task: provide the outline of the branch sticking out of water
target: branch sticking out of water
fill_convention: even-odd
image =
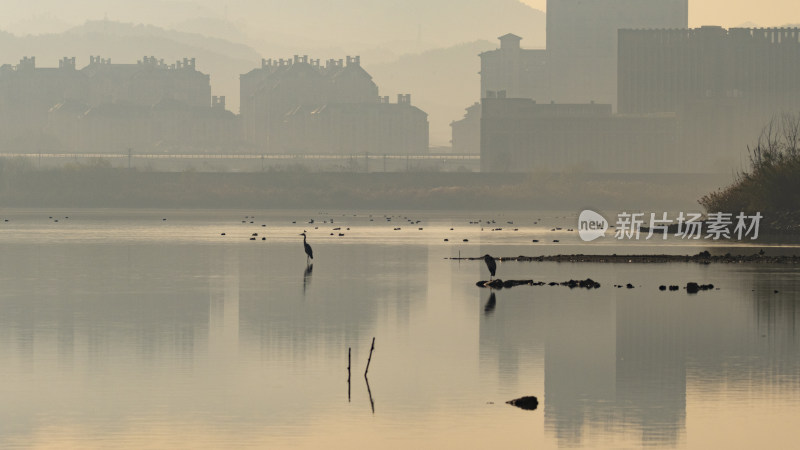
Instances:
[[[349,346],[348,351],[348,368],[347,366],[348,373],[348,377],[347,381],[348,385],[348,402],[350,402],[351,398],[351,392],[350,388],[351,382],[350,384],[351,378],[351,349]]]
[[[373,337],[372,343],[368,359],[368,362],[365,371],[364,375],[366,379],[372,355],[374,349],[375,337]]]

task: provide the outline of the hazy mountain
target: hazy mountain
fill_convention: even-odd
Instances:
[[[390,95],[392,103],[396,101],[396,93],[412,93],[412,103],[429,113],[431,146],[449,145],[451,137],[449,122],[462,118],[467,107],[479,100],[480,86],[480,62],[479,53],[497,48],[500,44],[481,40],[446,48],[428,51],[418,55],[406,55],[391,63],[373,65],[362,59],[362,65],[373,75],[373,79],[379,86],[381,95]]]
[[[78,0],[67,2],[56,0],[5,0],[8,4],[0,21],[0,27],[19,35],[40,33],[47,30],[49,18],[58,18],[50,32],[60,32],[66,24],[78,25],[90,20],[108,19],[112,21],[149,24],[164,28],[199,33],[249,45],[269,57],[277,49],[299,54],[314,53],[327,49],[354,54],[378,48],[395,55],[449,46],[478,39],[493,39],[510,31],[524,37],[527,46],[543,46],[545,39],[545,14],[516,0],[412,0],[396,1],[354,0],[230,0],[223,2],[216,0]]]
[[[516,33],[527,38],[530,45],[543,45],[545,33],[545,14],[516,0],[412,0],[394,1],[356,0],[291,0],[264,2],[257,0],[241,0],[229,3],[227,12],[229,19],[251,17],[247,22],[250,35],[257,35],[257,30],[252,30],[252,17],[269,17],[267,23],[260,26],[264,30],[300,35],[319,41],[361,48],[375,47],[382,43],[395,42],[417,42],[420,46],[417,51],[438,47],[443,47],[479,39],[493,39],[508,32]],[[216,0],[195,0],[207,5],[216,3]]]
[[[4,28],[13,34],[20,35],[20,36],[53,33],[59,33],[65,31],[74,26],[74,25],[50,13],[44,13],[27,17],[17,21],[6,24]]]

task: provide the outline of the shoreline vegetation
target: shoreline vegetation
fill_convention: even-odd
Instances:
[[[692,200],[723,183],[727,176],[720,174],[625,174],[569,173],[475,173],[443,172],[335,173],[298,170],[254,172],[164,172],[113,167],[102,159],[83,164],[72,163],[58,168],[37,168],[30,158],[0,159],[0,207],[163,208],[188,209],[196,208],[243,209],[343,209],[358,210],[377,209],[452,210],[558,210],[592,208],[613,211],[636,208],[653,211],[692,209]]]
[[[765,219],[760,226],[763,233],[793,235],[800,234],[800,113],[787,113],[772,119],[762,131],[754,147],[748,147],[750,168],[737,174],[732,184],[726,187],[709,193],[700,198],[699,203],[709,212],[727,212],[735,215],[741,212],[751,215],[760,212]]]
[[[660,263],[688,263],[709,264],[713,263],[730,264],[780,264],[795,265],[800,264],[800,255],[766,255],[762,253],[757,253],[749,255],[733,255],[729,253],[722,255],[712,255],[706,250],[694,255],[668,255],[664,254],[654,255],[627,255],[609,254],[601,255],[567,254],[532,256],[494,257],[499,261],[539,262],[578,263],[608,263],[627,264]],[[483,256],[478,257],[452,257],[446,259],[453,260],[484,260]]]

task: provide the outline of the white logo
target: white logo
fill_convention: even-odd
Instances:
[[[585,210],[580,213],[579,217],[578,230],[580,238],[584,241],[589,242],[603,236],[608,228],[608,223],[603,216],[598,213],[591,210]]]

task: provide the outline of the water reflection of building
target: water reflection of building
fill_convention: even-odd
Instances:
[[[502,383],[518,383],[517,374],[532,361],[543,359],[544,392],[539,392],[547,430],[563,445],[586,444],[590,431],[624,435],[641,441],[642,445],[673,446],[680,444],[685,431],[688,379],[700,379],[702,384],[727,383],[731,380],[774,384],[777,371],[787,385],[800,390],[800,378],[795,370],[798,366],[798,337],[793,332],[798,313],[791,302],[780,303],[760,301],[732,304],[729,296],[709,294],[705,299],[683,293],[658,297],[627,294],[619,295],[561,290],[557,288],[539,288],[533,299],[517,290],[499,292],[495,308],[485,312],[485,295],[481,296],[480,351],[482,372],[495,372]],[[774,341],[767,348],[757,340],[766,325],[764,315],[774,317],[768,321]],[[731,365],[730,360],[750,359],[755,364]]]
[[[97,369],[114,363],[109,360],[120,355],[134,355],[144,360],[154,360],[181,355],[179,361],[190,362],[194,356],[196,339],[209,321],[206,303],[197,301],[197,295],[191,280],[159,276],[169,268],[182,264],[182,256],[162,254],[160,246],[122,246],[100,247],[89,245],[41,246],[33,255],[20,254],[8,247],[5,254],[13,256],[14,264],[3,264],[0,268],[5,274],[23,280],[30,280],[35,273],[47,278],[48,286],[42,289],[26,288],[23,281],[11,285],[7,283],[4,301],[4,314],[0,315],[0,327],[16,335],[17,353],[22,360],[33,358],[35,353],[54,351],[59,364],[69,368],[78,361],[87,361]],[[147,278],[147,289],[143,291],[140,282]]]
[[[227,248],[221,262],[214,262],[221,265],[222,277],[209,277],[209,298],[208,347],[208,355],[217,363],[230,362],[238,356],[239,350],[239,300],[240,290],[239,253]]]
[[[556,435],[559,443],[569,445],[580,443],[586,426],[593,423],[607,423],[613,419],[616,390],[618,386],[615,382],[617,374],[615,365],[616,355],[615,335],[616,315],[612,298],[598,299],[593,295],[569,300],[556,298],[549,306],[549,318],[546,325],[544,371],[545,385],[544,398],[545,426]]]
[[[248,287],[240,293],[240,333],[242,346],[251,346],[275,357],[303,358],[309,354],[321,351],[340,352],[352,343],[354,353],[359,345],[370,345],[362,336],[363,331],[372,329],[378,317],[393,317],[401,326],[409,322],[411,305],[426,298],[426,284],[407,281],[427,278],[427,247],[410,245],[392,246],[350,245],[346,250],[337,246],[319,247],[315,237],[309,237],[315,253],[313,282],[304,287],[306,263],[305,258],[298,258],[292,268],[293,272],[287,275],[287,261],[279,257],[263,258],[261,254],[243,255],[243,263],[251,267],[242,274],[241,284]],[[374,266],[389,266],[387,272],[396,276],[365,279],[364,274],[375,273]],[[326,271],[319,268],[330,262],[348,270]],[[296,255],[298,247],[292,246],[278,252]],[[335,252],[334,260],[325,261],[323,254]],[[274,274],[270,278],[263,274]]]
[[[541,305],[531,301],[521,300],[510,292],[497,292],[494,309],[486,310],[488,293],[481,291],[481,312],[479,342],[481,372],[487,374],[497,373],[498,377],[504,385],[516,386],[519,384],[518,375],[521,366],[534,364],[540,366],[544,358],[544,346],[546,329],[545,315],[540,312]],[[513,310],[505,306],[509,301],[525,302]]]
[[[615,403],[616,415],[624,427],[641,433],[642,442],[646,445],[673,446],[677,444],[685,427],[686,403],[686,341],[689,307],[685,296],[667,301],[640,296],[621,296],[616,301],[616,392]]]

